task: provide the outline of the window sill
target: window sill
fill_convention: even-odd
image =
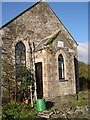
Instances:
[[[59,82],[67,82],[68,80],[63,79],[59,79]]]

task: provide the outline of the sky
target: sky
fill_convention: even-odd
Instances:
[[[50,7],[51,7],[58,17],[62,22],[64,25],[68,30],[79,45],[78,48],[78,58],[79,60],[84,62],[87,63],[88,59],[88,2],[50,2],[48,3]],[[2,10],[0,10],[1,11],[0,14],[2,13],[2,19],[1,21],[3,22],[0,22],[0,26],[4,25],[6,23],[12,19],[16,16],[18,15],[33,4],[35,3],[32,2],[2,2]]]

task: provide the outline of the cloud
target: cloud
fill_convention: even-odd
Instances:
[[[88,63],[88,43],[87,42],[85,43],[77,43],[79,44],[78,49],[78,60],[84,62],[84,63]],[[89,61],[89,63],[90,63],[90,62]]]

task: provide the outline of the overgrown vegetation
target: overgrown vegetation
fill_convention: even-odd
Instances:
[[[89,101],[88,96],[89,92],[87,91],[82,91],[78,93],[78,99],[75,104],[77,105],[75,106],[82,106],[82,107],[88,104],[88,99]]]
[[[19,120],[26,119],[24,120],[33,119],[37,118],[37,110],[34,108],[36,107],[32,108],[31,109],[31,104],[30,103],[28,104],[24,103],[26,102],[20,103],[22,102],[13,103],[15,102],[11,102],[9,103],[3,107],[3,111],[2,118],[4,120]]]
[[[16,96],[21,98],[18,100],[25,98],[26,97],[30,97],[30,87],[34,81],[33,78],[32,74],[30,70],[31,69],[25,68],[27,67],[22,67],[19,71],[18,70],[16,75],[17,83],[17,92],[18,96]]]
[[[78,63],[79,73],[79,84],[80,90],[83,90],[90,89],[90,82],[89,73],[89,69],[90,65],[84,63],[79,61]]]
[[[32,85],[34,82],[33,75],[30,70],[31,69],[29,69],[26,67],[21,67],[20,69],[16,71],[16,85],[15,90],[16,88],[16,94],[14,95],[16,95],[13,99],[13,96],[11,96],[10,95],[9,100],[6,104],[4,101],[3,105],[3,109],[2,110],[3,114],[2,119],[5,120],[21,120],[23,118],[24,120],[24,118],[28,120],[28,119],[33,118],[31,119],[38,117],[36,116],[37,112],[35,108],[35,104],[33,104],[34,105],[32,108],[32,103],[33,101],[31,92],[32,92]],[[9,85],[11,88],[10,84],[9,82]],[[14,99],[15,98],[17,99]]]

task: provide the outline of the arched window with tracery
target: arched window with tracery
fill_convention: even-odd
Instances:
[[[59,76],[59,80],[62,79],[64,79],[65,75],[64,77],[64,60],[62,55],[60,54],[58,57],[58,66]]]
[[[21,41],[17,43],[15,47],[15,59],[16,67],[16,71],[20,70],[20,68],[24,66],[25,68],[26,64],[26,49],[24,43],[23,45],[23,41],[22,43]]]

